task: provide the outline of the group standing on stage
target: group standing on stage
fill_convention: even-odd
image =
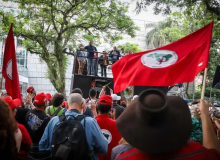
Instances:
[[[101,76],[107,77],[107,66],[110,64],[109,61],[113,64],[125,55],[124,48],[121,48],[120,52],[115,45],[113,48],[113,50],[111,50],[108,54],[107,51],[103,51],[102,55],[98,56],[97,52],[97,48],[94,46],[92,41],[90,41],[88,46],[83,47],[83,46],[81,43],[78,47],[77,54],[77,59],[79,67],[78,70],[78,74],[81,75],[83,74],[83,70],[86,63],[87,63],[87,75],[91,75],[98,76],[98,64],[100,65],[101,71]],[[129,54],[133,53],[129,50],[128,53]],[[86,53],[87,51],[87,55]]]

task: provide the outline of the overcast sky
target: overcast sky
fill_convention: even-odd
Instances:
[[[130,3],[129,8],[129,14],[127,15],[131,16],[132,19],[135,19],[148,21],[157,22],[165,19],[166,17],[162,15],[155,15],[153,11],[153,5],[148,7],[147,11],[142,11],[141,13],[137,14],[136,14],[134,10],[135,10],[136,4],[136,0],[133,0],[133,3],[132,0],[121,0],[121,1]]]

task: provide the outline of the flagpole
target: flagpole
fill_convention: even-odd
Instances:
[[[2,91],[3,78],[3,73],[2,76],[0,80],[0,91]]]
[[[202,99],[204,100],[205,88],[206,80],[207,74],[207,70],[209,69],[205,68],[203,80],[203,85],[202,89],[201,98]]]

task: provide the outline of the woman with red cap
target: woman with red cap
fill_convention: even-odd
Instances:
[[[22,137],[19,153],[19,159],[22,160],[27,160],[28,158],[28,151],[30,150],[32,143],[32,141],[28,132],[24,125],[17,123],[17,127],[20,129],[22,136]],[[11,108],[13,117],[15,117],[15,116],[17,112],[17,107],[20,106],[21,102],[21,100],[20,99],[16,99],[12,100],[12,98],[8,96],[8,97],[3,98],[3,99],[9,106]]]

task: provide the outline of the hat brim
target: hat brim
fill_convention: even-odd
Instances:
[[[16,107],[19,107],[21,105],[22,101],[19,99],[14,99],[13,101]]]
[[[150,122],[148,118],[152,116],[152,114],[146,115],[146,117],[142,117],[140,116],[137,104],[138,104],[139,98],[133,100],[127,109],[120,115],[116,121],[117,127],[123,138],[131,145],[146,153],[158,154],[167,153],[179,150],[186,143],[189,138],[191,131],[192,126],[192,122],[189,109],[184,100],[178,97],[166,97],[168,108],[166,117],[154,119],[155,120]]]

